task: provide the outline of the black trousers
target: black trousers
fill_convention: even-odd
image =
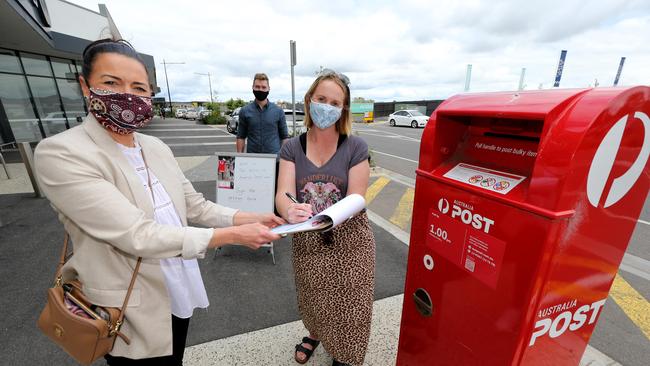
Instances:
[[[183,358],[190,318],[185,319],[172,316],[173,355],[141,359],[131,359],[123,357],[116,357],[109,355],[104,356],[108,365],[113,366],[183,366]]]

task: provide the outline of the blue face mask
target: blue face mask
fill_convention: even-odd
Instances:
[[[335,124],[340,118],[342,113],[342,108],[340,108],[327,104],[311,101],[310,106],[310,115],[312,120],[316,126],[320,129],[326,129],[331,126]]]

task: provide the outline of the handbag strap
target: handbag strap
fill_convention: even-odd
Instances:
[[[120,310],[120,314],[111,331],[111,335],[117,334],[123,337],[119,331],[124,319],[125,311],[135,283],[142,259],[142,257],[138,257],[123,304]],[[67,253],[68,245],[70,236],[66,230],[64,238],[63,248],[57,268],[55,282],[55,286],[60,286],[62,281],[62,277],[61,273],[63,265],[66,263],[68,258]],[[148,165],[146,161],[144,153],[141,148],[140,151],[144,162],[148,185],[151,195],[153,208],[155,212],[155,198]],[[129,343],[127,338],[127,343]]]

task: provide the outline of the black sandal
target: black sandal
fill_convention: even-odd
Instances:
[[[295,352],[294,357],[296,361],[301,364],[305,364],[311,357],[314,351],[321,342],[308,337],[303,337],[301,343],[295,346]],[[303,360],[298,359],[297,352],[301,352],[306,355],[306,358]],[[308,349],[303,346],[304,343],[311,345],[313,349]]]

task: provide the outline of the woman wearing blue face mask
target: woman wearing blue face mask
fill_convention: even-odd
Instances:
[[[82,283],[84,293],[92,304],[104,307],[121,307],[134,271],[135,283],[125,311],[125,320],[119,331],[131,340],[129,345],[119,336],[107,358],[108,365],[181,365],[189,321],[194,309],[208,307],[208,300],[196,258],[202,258],[208,249],[231,243],[241,243],[254,248],[280,237],[268,229],[285,221],[271,213],[259,214],[242,212],[206,201],[201,194],[196,192],[179,167],[170,149],[157,138],[135,132],[152,120],[151,92],[146,67],[136,52],[127,42],[105,39],[90,44],[83,53],[83,75],[79,79],[90,111],[83,124],[40,142],[35,153],[35,165],[40,186],[59,216],[74,245],[73,255],[62,269],[63,283],[78,279]],[[188,226],[188,222],[206,227],[202,228]]]
[[[304,324],[309,333],[295,348],[295,360],[302,364],[306,363],[320,342],[333,358],[333,365],[363,365],[369,338],[374,287],[375,247],[374,237],[365,210],[327,233],[296,233],[293,238],[293,262],[299,310]],[[301,222],[318,213],[350,194],[365,195],[369,179],[368,147],[362,139],[351,135],[350,94],[347,77],[327,69],[319,75],[305,95],[306,133],[291,139],[282,147],[276,204],[278,212],[290,223]],[[300,203],[294,203],[284,193],[292,193]]]

